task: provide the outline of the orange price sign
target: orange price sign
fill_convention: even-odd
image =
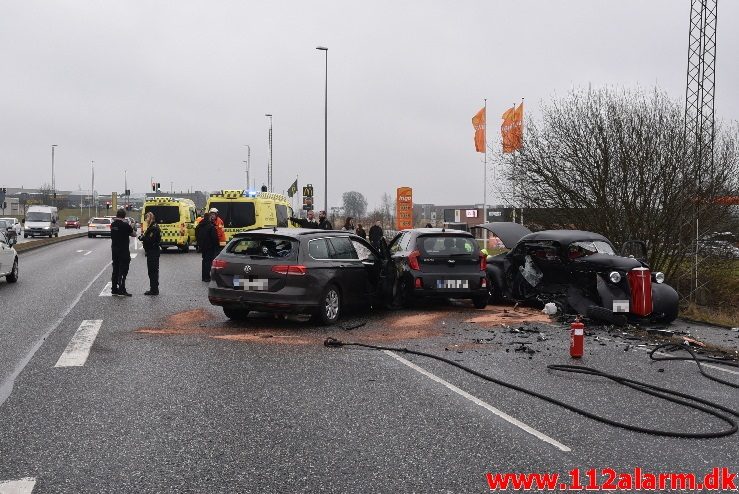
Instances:
[[[413,228],[413,214],[412,187],[397,187],[396,204],[396,229],[399,230]]]

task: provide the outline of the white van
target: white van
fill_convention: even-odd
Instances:
[[[24,234],[24,238],[39,236],[58,237],[59,233],[58,216],[58,212],[56,207],[48,206],[30,206],[25,217]]]

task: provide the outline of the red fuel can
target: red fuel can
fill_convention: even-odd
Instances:
[[[571,323],[570,332],[570,354],[572,358],[582,358],[584,351],[584,325],[581,321],[576,321]]]

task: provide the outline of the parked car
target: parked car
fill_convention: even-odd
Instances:
[[[723,259],[739,259],[739,247],[737,247],[731,242],[727,240],[703,240],[698,242],[698,248],[701,255],[716,257]]]
[[[11,247],[16,244],[18,240],[18,236],[14,227],[12,223],[4,219],[0,219],[0,232],[5,232],[6,241]]]
[[[394,290],[392,295],[398,304],[404,306],[411,305],[416,299],[433,297],[444,298],[471,299],[478,310],[486,307],[488,300],[488,294],[486,274],[486,258],[480,251],[475,239],[470,233],[454,229],[432,228],[420,228],[401,231],[391,242],[389,248],[393,265]]]
[[[250,311],[262,311],[288,313],[309,313],[318,321],[325,324],[333,324],[340,318],[346,308],[353,306],[366,306],[380,304],[387,289],[387,256],[378,252],[365,240],[348,232],[292,228],[273,228],[237,233],[213,261],[208,296],[210,303],[221,307],[229,319],[244,320]]]
[[[7,282],[12,283],[17,282],[19,274],[18,263],[18,256],[13,246],[8,243],[5,231],[0,231],[0,277],[4,276]]]
[[[80,229],[80,221],[78,217],[76,216],[70,216],[66,218],[64,227],[66,228],[64,229],[73,228]]]
[[[520,302],[535,301],[542,303],[555,303],[563,312],[577,314],[614,324],[624,325],[629,320],[647,320],[664,323],[672,322],[678,315],[678,294],[673,288],[665,284],[664,273],[651,271],[646,261],[646,248],[643,242],[629,241],[622,248],[622,252],[631,251],[633,255],[619,255],[609,240],[603,236],[592,232],[572,230],[550,230],[533,233],[522,225],[505,222],[481,224],[476,227],[496,235],[510,251],[486,258],[490,302],[505,300]]]
[[[98,236],[104,236],[111,237],[111,226],[112,222],[111,218],[107,217],[96,217],[91,219],[88,225],[88,238],[92,238]]]
[[[2,217],[0,220],[4,220],[8,222],[12,225],[17,236],[20,236],[22,233],[22,226],[20,222],[17,218],[11,217]]]

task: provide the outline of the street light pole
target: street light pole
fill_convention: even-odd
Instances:
[[[51,145],[51,164],[52,172],[51,176],[52,198],[52,206],[55,206],[56,193],[55,182],[54,158],[55,154],[55,148],[59,145],[53,144],[55,145]]]
[[[250,171],[250,147],[248,144],[247,146],[247,190],[249,189]]]
[[[269,149],[268,172],[267,183],[269,192],[272,192],[273,188],[272,183],[273,161],[272,146],[272,137],[273,131],[272,118],[272,114],[265,114],[265,116],[269,118],[269,134],[268,141]]]
[[[318,46],[316,50],[324,51],[325,55],[325,92],[324,96],[325,101],[324,116],[324,210],[328,213],[329,208],[327,196],[327,86],[328,72],[327,57],[328,47]]]

